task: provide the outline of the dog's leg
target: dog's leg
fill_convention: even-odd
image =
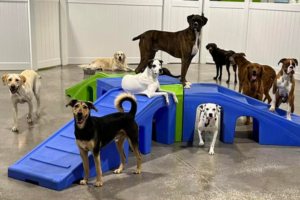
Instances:
[[[178,100],[175,93],[173,92],[163,90],[162,91],[159,87],[158,92],[165,92],[170,93],[173,97],[174,102],[177,104],[178,102]]]
[[[237,69],[237,65],[233,65],[233,70],[235,74],[235,82],[233,83],[237,84],[237,75],[236,71]]]
[[[218,130],[215,130],[214,133],[213,138],[209,151],[209,155],[214,155],[214,148],[217,136],[218,132]]]
[[[291,110],[293,113],[294,109],[293,106],[292,108],[293,104],[293,101],[292,94],[289,93],[287,104],[287,118],[288,120],[292,120],[291,117]]]
[[[249,125],[250,123],[250,117],[248,115],[246,118],[245,125]]]
[[[199,141],[199,145],[202,146],[204,145],[204,142],[202,138],[202,133],[198,128]]]
[[[80,153],[81,159],[82,157],[84,172],[84,179],[80,181],[80,185],[86,185],[88,181],[89,177],[89,172],[90,174],[89,167],[89,162],[88,155],[88,151],[79,147]]]
[[[228,75],[228,80],[226,81],[227,85],[230,81],[230,69],[229,71],[230,64],[226,64],[226,68]]]
[[[29,108],[29,112],[27,116],[27,121],[28,123],[32,123],[32,118],[33,106],[32,101],[29,101],[28,104]]]
[[[103,184],[102,177],[102,173],[100,159],[100,152],[95,153],[97,154],[93,153],[93,155],[95,164],[97,176],[97,180],[95,184],[93,184],[97,187],[103,186],[101,185]]]
[[[37,117],[40,117],[40,93],[41,83],[39,79],[40,79],[40,77],[35,80],[35,84],[33,90],[33,92],[35,96],[37,103],[37,109],[36,113]]]
[[[168,104],[169,106],[169,102],[168,93],[166,92],[154,92],[156,93],[152,93],[147,95],[149,99],[150,98],[151,98],[155,96],[160,96],[161,95],[165,96],[167,106]]]
[[[186,80],[186,76],[189,66],[191,62],[191,59],[187,59],[183,58],[180,60],[182,61],[181,72],[181,81],[185,89],[189,89],[191,88],[191,84]]]
[[[116,145],[120,155],[121,159],[121,163],[118,169],[114,170],[114,173],[117,174],[121,173],[123,170],[125,162],[126,156],[124,150],[124,144],[126,137],[124,136],[126,135],[122,136],[117,140],[119,141],[116,141]]]
[[[216,80],[217,80],[217,79],[219,75],[219,67],[216,63],[216,76],[212,79]]]
[[[134,174],[140,174],[142,169],[141,167],[142,157],[142,156],[139,150],[138,145],[138,141],[131,140],[134,138],[129,139],[131,138],[128,138],[129,143],[131,148],[135,153],[137,158],[137,167],[135,171],[134,170]]]
[[[220,70],[220,75],[218,79],[221,80],[222,78],[222,71],[223,65],[221,65],[219,66]]]
[[[13,132],[17,132],[18,130],[18,112],[17,103],[13,103],[13,111],[14,123],[12,129]]]

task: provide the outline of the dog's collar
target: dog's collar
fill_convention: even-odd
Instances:
[[[208,120],[205,124],[205,127],[209,126],[210,122],[210,121],[211,120],[207,119]]]

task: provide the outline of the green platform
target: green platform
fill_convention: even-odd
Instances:
[[[73,98],[75,98],[79,100],[88,101],[96,101],[97,99],[97,79],[102,78],[122,77],[126,75],[127,74],[112,74],[98,73],[77,84],[65,90],[65,94]],[[183,119],[182,121],[183,111],[183,88],[182,84],[174,84],[172,85],[161,85],[161,89],[168,91],[171,91],[175,93],[179,102],[176,106],[176,121],[175,138],[175,142],[183,141],[182,140],[182,127]],[[134,74],[136,73],[131,73]]]
[[[79,100],[88,101],[93,101],[93,102],[97,100],[97,95],[96,91],[97,91],[96,87],[97,83],[97,79],[102,78],[118,77],[122,77],[126,75],[127,74],[109,74],[103,73],[99,72],[101,73],[96,73],[96,74],[73,86],[65,90],[65,94],[71,97]],[[134,73],[126,73],[129,74],[136,74]]]

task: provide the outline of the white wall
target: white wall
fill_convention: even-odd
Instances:
[[[40,0],[35,2],[35,20],[36,38],[37,58],[38,68],[42,68],[51,66],[60,65],[61,63],[60,55],[59,20],[59,0],[46,0],[40,1]]]
[[[281,58],[291,57],[296,58],[300,61],[300,8],[298,5],[299,12],[292,11],[286,10],[269,10],[255,9],[257,8],[250,9],[249,14],[248,37],[247,42],[246,55],[252,60],[256,62],[270,65],[278,70],[282,65],[278,66],[278,63]],[[300,80],[300,67],[297,68],[296,78]]]
[[[30,51],[29,32],[28,9],[28,3],[25,1],[19,1],[9,2],[1,1],[0,4],[0,70],[9,70],[30,69]]]
[[[69,38],[68,47],[68,59],[70,64],[88,63],[97,58],[104,57],[112,57],[116,51],[125,51],[127,58],[127,62],[132,63],[139,63],[140,57],[138,41],[133,42],[132,38],[148,30],[152,29],[161,30],[162,28],[162,0],[117,0],[111,1],[105,0],[85,1],[71,0],[69,3],[69,27],[68,34]],[[156,56],[160,57],[159,51]]]

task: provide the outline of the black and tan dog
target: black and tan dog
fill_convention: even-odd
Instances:
[[[222,71],[223,65],[226,65],[226,69],[228,74],[228,80],[225,82],[228,83],[230,82],[230,73],[229,69],[231,62],[229,59],[235,52],[231,50],[225,50],[218,48],[216,44],[214,43],[209,43],[208,45],[207,43],[206,49],[210,51],[209,52],[211,55],[216,65],[216,76],[212,79],[217,80],[217,79],[221,80],[222,78]],[[232,64],[233,66],[233,70],[235,74],[235,80],[234,82],[236,85],[237,81],[237,77],[236,72],[237,66],[236,64]],[[220,75],[219,73],[220,70]]]
[[[128,140],[131,148],[135,153],[137,157],[137,167],[134,173],[137,174],[141,173],[141,163],[142,157],[138,147],[138,141],[139,129],[135,119],[135,115],[137,111],[137,103],[135,97],[132,95],[124,93],[118,96],[115,100],[115,106],[119,112],[100,117],[94,117],[90,116],[91,109],[98,111],[92,102],[79,101],[75,99],[71,100],[66,106],[72,106],[72,110],[74,115],[75,125],[75,131],[76,143],[80,151],[81,158],[82,158],[84,170],[84,179],[80,181],[80,185],[86,185],[89,177],[89,166],[88,151],[91,151],[94,159],[97,175],[97,180],[94,186],[102,186],[102,175],[100,159],[100,149],[104,147],[113,140],[115,140],[117,148],[120,154],[121,159],[121,163],[118,169],[115,170],[114,173],[121,173],[123,169],[125,161],[125,153],[123,147],[126,138]],[[131,102],[131,110],[126,114],[121,104],[125,101]]]
[[[202,14],[202,16],[198,15],[191,15],[186,18],[190,26],[184,30],[176,32],[169,32],[153,30],[147,31],[137,37],[133,38],[133,41],[140,40],[139,45],[141,57],[141,61],[135,71],[137,73],[142,73],[147,65],[148,61],[154,59],[155,55],[158,50],[164,51],[177,58],[181,58],[182,63],[181,70],[181,81],[186,89],[191,87],[191,83],[187,82],[185,78],[190,64],[193,58],[197,54],[199,47],[199,40],[201,28],[207,23],[208,19]]]

